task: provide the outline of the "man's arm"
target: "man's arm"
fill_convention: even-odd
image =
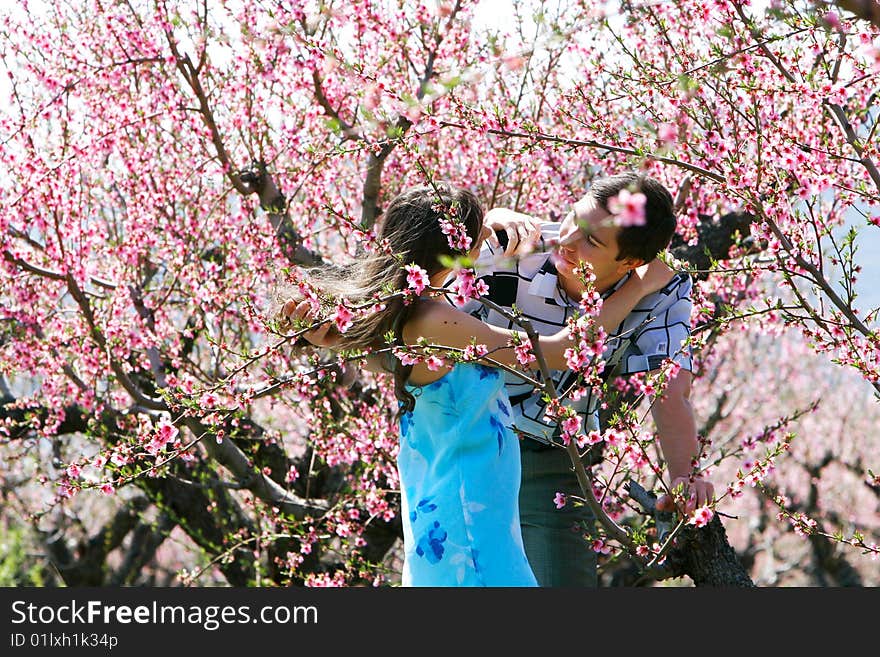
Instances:
[[[657,427],[658,438],[666,461],[670,480],[670,491],[680,485],[684,485],[685,512],[689,513],[695,508],[706,504],[712,500],[714,495],[714,488],[711,482],[698,476],[690,483],[694,461],[699,458],[699,444],[694,416],[690,401],[692,374],[686,370],[680,370],[676,376],[670,380],[663,394],[655,400],[652,410],[652,414]],[[672,510],[672,501],[668,495],[662,495],[656,505],[662,510]]]

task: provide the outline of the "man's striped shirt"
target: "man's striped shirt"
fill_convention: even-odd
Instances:
[[[644,297],[617,328],[609,333],[603,358],[608,363],[618,363],[617,376],[658,369],[666,358],[671,358],[688,371],[692,366],[689,348],[681,345],[690,334],[691,294],[692,282],[687,274],[679,273],[659,292]],[[509,311],[514,303],[539,334],[550,335],[558,332],[573,313],[579,311],[578,301],[568,297],[557,280],[557,273],[545,246],[558,240],[560,223],[544,223],[542,227],[542,240],[537,251],[518,260],[501,257],[502,250],[484,242],[476,268],[477,277],[488,283],[490,300]],[[513,428],[519,433],[547,443],[558,434],[554,421],[544,420],[546,404],[533,386],[512,374],[505,372],[506,386],[515,417]],[[463,309],[485,322],[503,328],[524,332],[520,326],[476,301],[471,301]],[[583,415],[587,429],[598,428],[597,410],[599,401],[591,391],[577,401],[567,399],[564,403]],[[578,375],[568,370],[550,372],[556,388],[561,393],[575,384]],[[605,299],[624,283],[625,277],[602,295]],[[531,369],[528,375],[542,381],[540,372]]]

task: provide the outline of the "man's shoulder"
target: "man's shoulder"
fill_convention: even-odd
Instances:
[[[689,324],[689,318],[692,306],[691,295],[693,282],[689,274],[679,271],[665,287],[642,298],[628,315],[616,333],[640,333],[649,327],[655,327],[684,322]]]
[[[646,309],[670,306],[682,300],[690,300],[690,296],[693,288],[693,281],[690,275],[686,272],[677,272],[666,286],[655,292],[646,296],[637,305],[636,309]]]
[[[690,295],[693,287],[693,280],[688,272],[678,271],[670,282],[661,292],[664,292],[668,295],[673,295],[677,296]]]

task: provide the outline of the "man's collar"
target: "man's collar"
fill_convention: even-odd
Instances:
[[[631,270],[621,278],[613,285],[600,295],[602,299],[606,299],[612,294],[620,288],[632,275],[632,270]]]
[[[558,280],[558,271],[549,256],[532,281],[529,288],[529,294],[555,300],[558,305],[577,305],[580,300],[572,297],[563,289]],[[621,287],[632,275],[632,271],[630,271],[600,295],[603,300],[607,298]]]

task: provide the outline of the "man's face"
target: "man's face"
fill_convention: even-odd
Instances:
[[[596,277],[596,289],[601,292],[611,287],[635,265],[630,259],[616,260],[619,251],[617,236],[620,228],[612,223],[612,216],[598,205],[588,193],[573,205],[571,210],[562,221],[560,228],[560,242],[556,250],[554,261],[560,279],[567,290],[583,290],[583,285],[575,273],[581,261],[589,263]]]

